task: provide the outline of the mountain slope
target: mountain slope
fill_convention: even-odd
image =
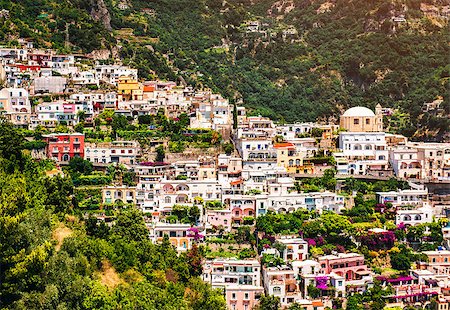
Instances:
[[[70,18],[80,31],[94,39],[86,43],[84,37],[73,30],[69,39],[74,48],[79,47],[87,51],[117,45],[121,46],[120,55],[126,63],[138,66],[143,77],[153,77],[153,71],[162,78],[175,79],[180,76],[189,83],[211,87],[231,99],[242,99],[252,112],[290,121],[308,121],[337,115],[345,108],[356,105],[374,107],[377,103],[400,110],[397,114],[401,121],[391,122],[391,130],[409,135],[441,137],[450,125],[447,115],[450,111],[449,86],[448,7],[445,0],[379,0],[375,1],[355,0],[252,0],[205,0],[199,1],[177,0],[121,0],[65,1],[59,2],[39,0],[44,3],[62,8],[71,4],[75,6],[59,15],[55,10],[56,20],[65,20],[69,11],[80,13]],[[422,105],[443,96],[444,111],[433,115],[422,114]],[[57,47],[62,46],[60,26],[44,38]],[[109,15],[95,14],[103,4],[108,8]],[[129,35],[123,28],[132,28],[133,35]],[[90,36],[99,26],[102,30]],[[31,28],[37,26],[26,19]],[[106,31],[110,24],[113,32]]]

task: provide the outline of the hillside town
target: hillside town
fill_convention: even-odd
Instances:
[[[54,162],[48,176],[70,175],[82,200],[83,217],[113,225],[116,211],[122,208],[136,208],[142,211],[150,240],[156,244],[167,238],[179,253],[202,251],[202,279],[214,288],[220,289],[230,310],[250,310],[257,306],[262,297],[276,296],[282,309],[321,310],[327,308],[342,308],[361,301],[356,297],[383,290],[382,299],[387,309],[409,308],[449,309],[450,303],[450,143],[419,142],[396,133],[387,132],[385,124],[394,111],[378,104],[372,109],[360,106],[348,108],[335,120],[288,124],[255,114],[241,101],[232,102],[211,90],[194,88],[183,81],[142,80],[138,68],[94,59],[88,55],[66,54],[33,48],[33,42],[19,40],[20,47],[0,47],[0,115],[22,130],[27,142],[27,152],[36,160]],[[439,109],[438,98],[435,103],[423,103],[426,110]],[[248,24],[249,31],[258,31],[258,24]]]

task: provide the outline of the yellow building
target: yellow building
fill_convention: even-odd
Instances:
[[[340,118],[340,127],[350,132],[383,132],[383,122],[382,107],[378,104],[376,107],[376,113],[369,109],[365,107],[354,107],[347,110]]]
[[[136,199],[136,191],[135,187],[119,186],[107,186],[102,189],[102,196],[103,204],[116,204],[120,202],[124,204],[130,203],[135,205]]]
[[[142,84],[135,80],[129,77],[120,77],[118,83],[118,101],[142,100],[143,100],[143,88]]]
[[[298,151],[293,143],[287,142],[277,143],[273,146],[277,153],[277,166],[284,167],[286,168],[288,173],[313,173],[313,165],[304,161],[306,154],[305,152]]]

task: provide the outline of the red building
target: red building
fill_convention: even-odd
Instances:
[[[60,162],[68,162],[72,158],[78,156],[84,159],[84,134],[77,133],[69,134],[63,133],[58,134],[52,134],[43,136],[44,141],[47,143],[46,152],[48,158],[53,159]]]
[[[35,64],[39,65],[43,67],[49,67],[49,63],[51,60],[51,56],[50,54],[40,53],[32,53],[28,54],[28,60]]]

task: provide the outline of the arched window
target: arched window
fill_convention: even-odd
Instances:
[[[281,287],[275,286],[273,289],[273,294],[276,295],[280,295],[281,293]]]
[[[419,221],[421,220],[421,215],[416,215],[414,219],[414,220]]]
[[[365,148],[365,150],[372,150],[372,146],[370,145],[366,145]]]
[[[354,150],[362,150],[362,146],[359,144],[355,144],[354,146]]]
[[[411,221],[411,216],[409,215],[405,215],[404,217],[404,221]]]
[[[295,162],[291,159],[290,161],[289,159],[289,166],[292,167],[294,163]]]
[[[70,156],[68,154],[64,154],[62,157],[62,161],[69,161],[70,160]]]
[[[171,197],[170,196],[166,196],[165,199],[165,203],[166,203],[170,204],[171,202]]]
[[[300,159],[296,159],[296,165],[299,166],[300,166]]]

